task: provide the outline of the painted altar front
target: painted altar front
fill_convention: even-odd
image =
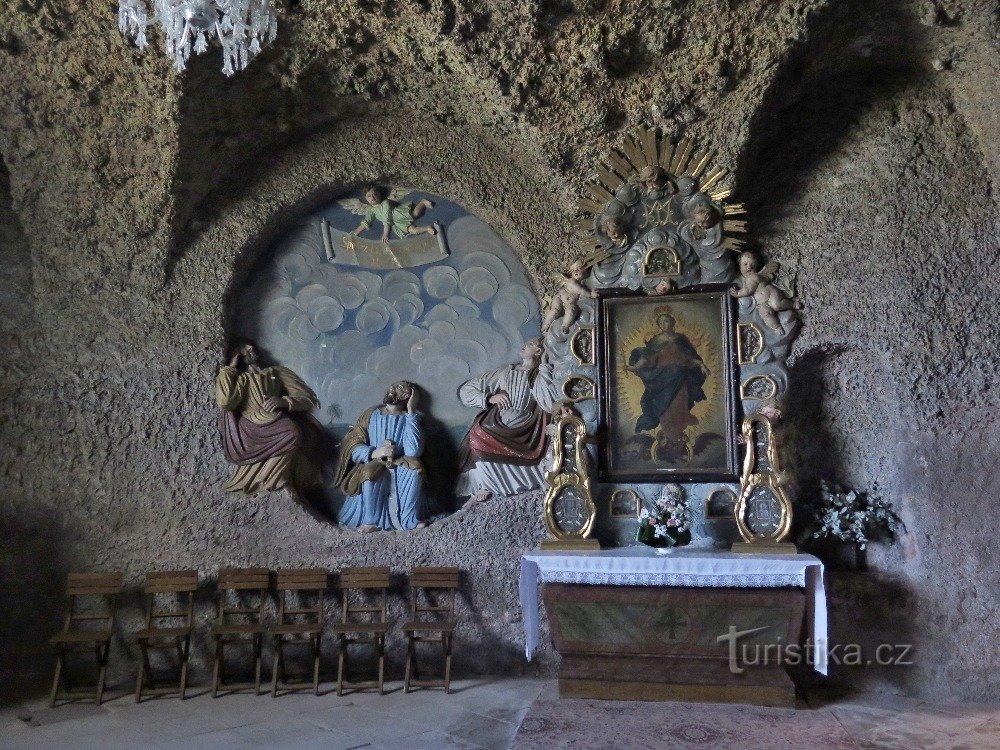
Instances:
[[[827,615],[822,563],[810,554],[749,555],[718,551],[678,549],[666,552],[647,547],[630,547],[585,553],[536,551],[522,557],[519,589],[525,633],[526,658],[532,659],[540,640],[539,583],[543,584],[543,597],[553,642],[562,659],[559,680],[561,696],[578,698],[742,702],[776,706],[794,706],[795,687],[785,668],[807,666],[824,675],[827,671]]]

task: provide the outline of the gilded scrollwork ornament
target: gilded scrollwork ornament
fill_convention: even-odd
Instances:
[[[760,411],[746,417],[742,424],[742,437],[746,448],[739,494],[735,510],[736,524],[743,541],[732,544],[732,552],[797,553],[795,545],[785,541],[790,533],[793,514],[792,504],[787,490],[791,478],[782,468],[772,419]],[[765,455],[757,455],[763,444]]]
[[[551,433],[551,469],[544,475],[548,488],[544,501],[544,522],[552,538],[541,543],[543,549],[592,551],[600,548],[599,543],[590,537],[596,518],[597,509],[593,498],[589,473],[588,432],[586,424],[569,403],[561,402],[553,410],[553,423],[549,427]]]

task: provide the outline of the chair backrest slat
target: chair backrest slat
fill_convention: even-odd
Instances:
[[[419,614],[445,613],[453,617],[455,609],[455,596],[460,580],[460,569],[456,567],[414,567],[410,573],[411,603],[411,616],[416,620]],[[441,595],[445,599],[445,604],[430,603],[429,591],[437,590],[445,590]],[[420,591],[424,591],[424,599],[429,602],[423,605],[420,601]]]
[[[343,598],[342,607],[342,623],[346,624],[353,621],[352,615],[375,615],[377,622],[387,622],[387,595],[390,584],[390,568],[382,566],[378,567],[348,568],[341,570],[339,577],[339,586],[342,591]],[[378,598],[379,604],[375,606],[355,605],[351,603],[351,591],[356,592],[355,599],[363,599],[366,594],[374,593]]]
[[[67,577],[67,594],[71,596],[106,595],[112,595],[121,593],[124,586],[124,576],[120,571],[110,573],[70,573]]]
[[[294,569],[276,570],[275,584],[276,590],[327,590],[329,574],[327,570],[318,568],[307,568],[305,569]]]
[[[288,624],[296,617],[302,618],[312,615],[307,619],[298,621],[308,624],[323,624],[325,615],[324,606],[324,594],[329,584],[329,571],[321,568],[306,568],[302,569],[280,569],[275,572],[275,587],[279,594],[279,602],[278,623]],[[305,606],[303,592],[315,594],[315,606],[311,607]],[[289,606],[294,604],[296,598],[300,606]]]
[[[227,590],[241,590],[268,589],[270,585],[270,570],[265,568],[221,568],[218,574],[217,588]]]
[[[117,597],[124,590],[124,575],[120,572],[98,573],[68,573],[66,583],[67,608],[64,623],[64,631],[72,631],[74,623],[106,621],[108,627],[113,627],[117,604]],[[100,597],[103,601],[103,609],[97,612],[95,606],[88,607],[84,612],[77,612],[80,597]]]
[[[194,570],[177,570],[175,571],[156,571],[147,573],[145,589],[147,593],[169,593],[192,592],[196,591],[198,587],[198,572]]]
[[[146,574],[145,590],[147,601],[146,619],[147,627],[152,626],[155,620],[164,619],[172,620],[183,619],[185,626],[193,625],[194,603],[194,595],[197,590],[199,574],[197,570],[174,570],[172,571],[151,571]],[[157,609],[157,595],[167,595],[175,593],[177,602],[184,608]]]
[[[388,588],[390,584],[390,569],[386,567],[369,567],[367,568],[352,568],[344,569],[340,574],[340,588],[345,589],[377,589]]]
[[[266,604],[270,587],[271,573],[268,568],[223,568],[219,570],[216,589],[216,617],[219,624],[231,624],[238,618],[243,618],[245,623],[260,625],[264,622]],[[255,601],[257,606],[247,606]],[[230,602],[235,606],[229,607]]]

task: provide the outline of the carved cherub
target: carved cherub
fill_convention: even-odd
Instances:
[[[665,170],[661,167],[657,166],[647,166],[642,169],[638,178],[640,183],[648,196],[654,199],[662,199],[670,196],[677,192],[676,187]]]
[[[628,238],[629,225],[623,218],[619,217],[605,216],[600,220],[600,229],[612,244],[619,247],[623,247],[628,244],[629,236]]]
[[[765,324],[774,332],[780,334],[786,333],[776,313],[783,311],[803,309],[804,305],[800,300],[792,299],[774,283],[779,267],[776,262],[769,263],[762,269],[758,270],[759,265],[756,256],[750,252],[742,252],[739,257],[740,281],[729,291],[735,298],[753,297],[757,310]]]
[[[553,297],[543,320],[541,331],[547,332],[555,320],[562,315],[562,332],[567,333],[570,327],[579,317],[580,311],[578,302],[580,298],[588,296],[594,299],[599,295],[587,287],[583,280],[590,274],[590,268],[594,263],[599,262],[598,256],[589,256],[587,258],[573,262],[567,270],[561,273],[561,288]]]
[[[398,238],[403,238],[409,235],[424,234],[436,235],[441,228],[436,222],[430,226],[417,226],[414,222],[435,205],[429,199],[423,199],[415,203],[404,203],[400,201],[411,191],[399,188],[390,191],[383,187],[372,185],[367,188],[364,195],[364,202],[355,198],[339,200],[340,206],[363,218],[361,222],[351,233],[355,235],[360,235],[369,229],[376,220],[382,224],[381,242],[386,243],[390,240],[390,232]]]
[[[702,240],[706,238],[709,230],[718,224],[720,216],[717,210],[709,204],[704,202],[699,202],[692,210],[691,215],[692,223],[691,228],[692,236],[697,240]]]

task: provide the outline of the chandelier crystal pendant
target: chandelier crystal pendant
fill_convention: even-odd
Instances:
[[[192,53],[199,54],[207,51],[210,38],[217,37],[222,46],[224,61],[222,72],[228,76],[247,67],[251,59],[259,53],[263,45],[276,39],[277,21],[270,0],[119,0],[119,29],[141,50],[147,46],[146,28],[157,22],[163,27],[165,52],[173,59],[176,70],[183,71]]]

